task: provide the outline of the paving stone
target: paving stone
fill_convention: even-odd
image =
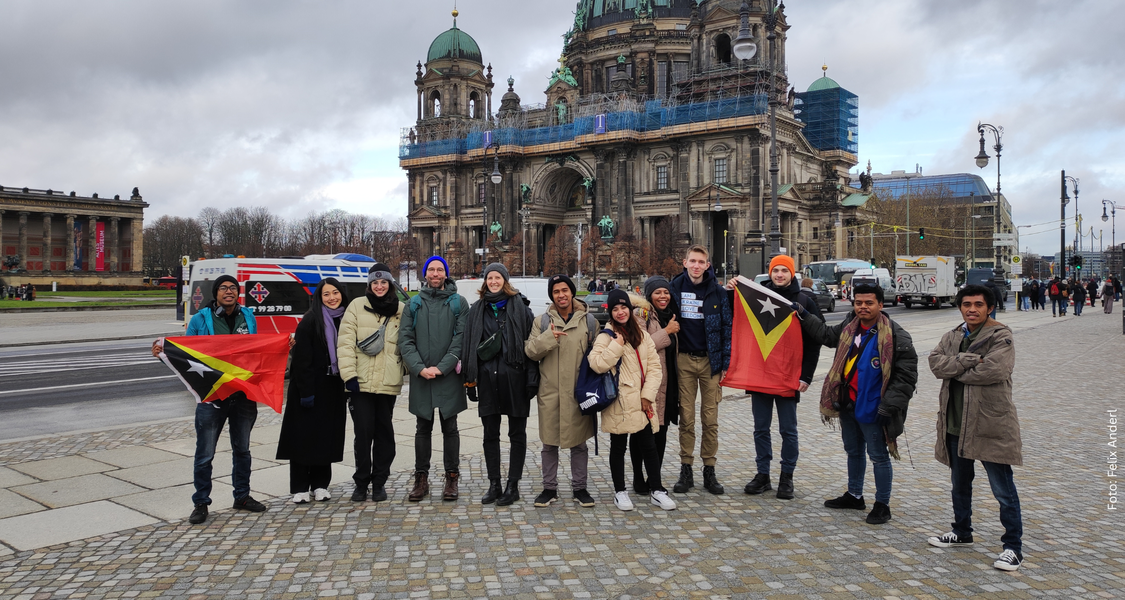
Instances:
[[[113,502],[165,521],[175,521],[185,519],[190,515],[193,507],[191,499],[195,489],[193,484],[174,486],[111,498]],[[233,499],[231,486],[221,482],[213,481],[211,495],[212,502],[211,513],[230,506]]]
[[[54,480],[12,488],[13,491],[50,508],[59,508],[145,491],[141,487],[98,473],[71,478]]]
[[[0,519],[0,541],[18,550],[27,550],[80,540],[157,523],[156,519],[105,500],[47,511]]]
[[[38,480],[32,477],[5,467],[0,467],[0,488],[4,489],[20,485],[37,482]]]
[[[165,451],[155,448],[140,446],[130,446],[90,453],[84,456],[91,459],[121,468],[127,468],[164,462],[180,458],[179,454]]]
[[[47,506],[34,501],[7,489],[0,489],[0,519],[8,517],[46,510]]]
[[[63,479],[83,475],[108,471],[117,468],[112,465],[93,460],[82,456],[64,456],[58,458],[8,465],[13,469],[41,480]]]

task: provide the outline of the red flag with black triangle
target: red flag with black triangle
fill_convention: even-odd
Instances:
[[[277,412],[281,413],[284,397],[284,379],[289,349],[289,334],[254,334],[249,335],[193,336],[167,337],[163,339],[163,351],[160,355],[161,360],[169,366],[199,403],[225,399],[240,390],[251,400],[270,406]]]
[[[803,341],[800,323],[788,300],[775,292],[739,275],[736,279],[732,332],[732,345],[730,366],[721,386],[787,397],[793,397],[799,386],[803,355]]]

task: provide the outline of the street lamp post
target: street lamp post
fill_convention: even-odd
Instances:
[[[493,140],[485,148],[485,157],[487,165],[487,152],[490,148],[494,149],[493,164],[493,170],[490,176],[490,180],[493,184],[491,197],[494,204],[495,198],[496,186],[500,184],[502,180],[502,176],[499,170],[498,151],[499,153],[499,143]],[[484,239],[482,247],[482,259],[481,268],[482,272],[487,265],[488,243],[490,225],[488,221],[488,203],[486,199],[483,206],[482,225],[482,231]]]
[[[763,20],[766,27],[769,50],[769,66],[770,84],[769,89],[770,161],[771,209],[769,239],[771,257],[780,254],[780,238],[778,198],[778,175],[779,171],[776,140],[777,135],[776,120],[776,113],[779,100],[776,89],[776,29],[778,18],[778,10],[774,0],[766,0],[766,15]],[[739,60],[748,60],[754,57],[757,51],[757,46],[750,35],[749,22],[749,5],[744,0],[740,9],[740,27],[739,34],[732,44],[732,52]]]
[[[994,234],[1000,234],[1001,188],[1001,178],[1000,163],[1002,147],[1002,136],[1004,132],[1004,128],[978,122],[978,127],[980,150],[975,159],[975,164],[982,169],[988,164],[990,158],[985,149],[985,130],[989,131],[993,134],[995,142],[993,148],[996,154],[997,180],[995,199],[995,205],[993,215]],[[1001,285],[1003,281],[1004,270],[1002,264],[1002,246],[996,245],[995,250],[994,279],[997,285]]]
[[[583,228],[583,223],[579,222],[576,227],[576,231],[575,235],[577,244],[577,279],[581,281],[582,275],[581,266],[582,268],[582,244],[584,236]],[[595,258],[595,273],[596,271],[596,256]]]
[[[1118,267],[1117,262],[1119,250],[1116,246],[1115,233],[1115,223],[1116,205],[1113,201],[1102,199],[1103,209],[1103,214],[1101,218],[1104,223],[1112,217],[1111,244],[1111,253],[1112,261],[1107,261],[1107,263],[1112,262],[1108,269],[1112,274],[1117,272],[1112,267]],[[1108,216],[1106,211],[1107,205],[1110,209],[1110,213]]]
[[[1071,183],[1075,197],[1076,211],[1076,228],[1078,227],[1077,210],[1077,200],[1079,192],[1079,179],[1065,175],[1065,171],[1062,171],[1062,181],[1063,211],[1062,209],[1060,228],[1061,229],[1060,242],[1063,247],[1064,254],[1062,264],[1060,269],[1065,275],[1067,271],[1065,257],[1065,206],[1069,201],[1069,197],[1066,186],[1067,182]],[[1077,256],[1077,243],[1072,248],[1075,256]]]
[[[521,266],[522,264],[523,277],[526,277],[526,229],[527,221],[530,215],[530,207],[525,205],[519,211],[519,215],[521,218],[521,225],[522,253]]]

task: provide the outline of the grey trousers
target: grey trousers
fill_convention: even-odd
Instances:
[[[588,464],[589,458],[588,448],[585,442],[577,446],[570,448],[570,458],[572,490],[587,489]],[[543,474],[543,488],[549,490],[558,490],[557,474],[559,459],[559,447],[544,444],[541,455]]]

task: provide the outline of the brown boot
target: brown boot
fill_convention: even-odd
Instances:
[[[459,498],[458,487],[459,472],[447,472],[445,478],[445,484],[443,494],[443,501],[455,501]]]
[[[428,480],[428,474],[425,472],[416,472],[415,479],[415,484],[413,489],[408,496],[408,500],[412,502],[418,502],[429,495],[430,492]]]

